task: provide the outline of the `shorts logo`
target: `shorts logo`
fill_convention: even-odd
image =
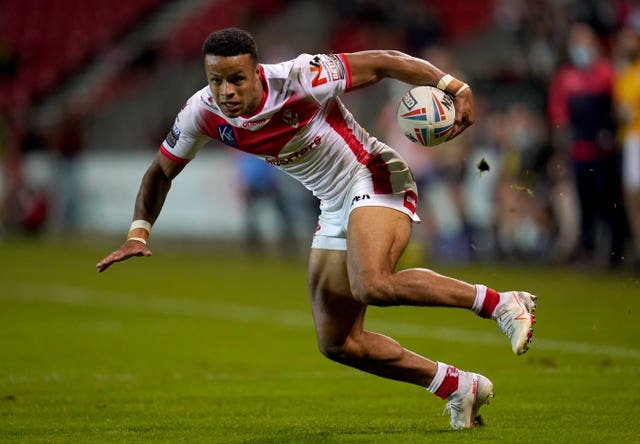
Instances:
[[[416,193],[411,190],[406,190],[404,193],[404,207],[406,208],[413,213],[415,213],[418,202],[418,197]]]
[[[230,124],[217,125],[217,129],[220,141],[232,147],[237,148],[239,147],[233,128]]]
[[[351,205],[352,207],[355,203],[366,200],[371,199],[370,195],[368,194],[362,194],[364,195],[359,195],[355,196],[352,200]]]

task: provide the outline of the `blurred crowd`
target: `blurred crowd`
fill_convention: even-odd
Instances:
[[[415,243],[430,261],[449,263],[502,260],[566,263],[585,268],[640,269],[640,0],[490,0],[480,2],[411,0],[403,2],[388,0],[331,0],[323,12],[328,15],[324,38],[303,51],[352,51],[375,48],[399,49],[426,59],[473,86],[476,99],[476,125],[456,140],[428,150],[413,144],[400,133],[395,122],[396,103],[406,86],[391,82],[376,90],[349,98],[357,118],[375,135],[399,151],[411,166],[421,189],[421,224],[415,227]],[[44,145],[58,154],[60,183],[74,190],[71,164],[83,146],[82,117],[71,109],[46,137],[25,131],[19,144],[23,152]],[[272,178],[272,172],[240,156],[237,163],[248,210],[247,239],[252,246],[261,240],[250,215],[257,201],[269,200],[284,221],[292,216],[282,197],[282,181]],[[36,231],[46,214],[46,198],[22,183],[15,189],[5,186],[4,198],[0,202],[0,226]],[[259,45],[271,59],[293,57],[299,48],[286,46],[274,33]],[[73,195],[56,210],[68,228],[73,228]],[[20,183],[11,180],[12,158],[2,151],[5,183]],[[287,246],[287,224],[283,224],[283,245]],[[7,129],[0,127],[0,137],[9,138]],[[166,118],[171,118],[176,110],[168,109]],[[361,117],[359,108],[369,111]]]
[[[417,228],[426,254],[434,261],[455,263],[483,260],[527,261],[569,263],[582,268],[640,269],[640,2],[560,1],[556,0],[524,1],[507,0],[496,2],[491,10],[492,35],[470,40],[451,41],[442,33],[424,33],[429,40],[416,41],[415,37],[394,33],[395,46],[402,45],[409,51],[428,60],[471,84],[476,92],[476,125],[462,137],[434,149],[424,149],[405,140],[395,124],[395,110],[400,93],[394,91],[379,117],[374,132],[407,157],[421,188],[423,225]],[[406,29],[419,29],[420,25],[439,21],[435,18],[412,22]],[[356,5],[384,5],[380,2],[350,2]],[[374,29],[378,14],[367,12]],[[481,54],[481,60],[474,60],[474,53]]]

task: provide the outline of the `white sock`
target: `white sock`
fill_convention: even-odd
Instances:
[[[448,365],[440,362],[436,362],[437,368],[436,374],[431,382],[431,383],[427,389],[430,392],[435,394],[440,387],[445,377]]]
[[[476,290],[476,294],[474,302],[471,309],[474,313],[479,314],[482,310],[486,295],[487,289],[486,285],[477,284],[475,286]]]

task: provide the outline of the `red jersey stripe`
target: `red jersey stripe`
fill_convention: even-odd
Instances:
[[[362,143],[357,139],[352,130],[348,127],[340,110],[337,101],[333,100],[330,105],[326,120],[334,131],[343,139],[355,156],[358,162],[366,166],[372,176],[374,193],[379,194],[393,194],[393,190],[391,185],[389,168],[380,154],[374,155],[367,151]]]
[[[203,133],[214,139],[250,154],[266,155],[277,157],[284,146],[303,128],[310,122],[320,109],[320,105],[311,99],[298,95],[294,95],[283,104],[281,109],[277,112],[258,130],[252,130],[231,125],[228,121],[222,117],[203,108],[199,117],[199,124]],[[220,136],[220,127],[227,129],[228,134],[234,134],[231,138],[235,144],[231,144]]]

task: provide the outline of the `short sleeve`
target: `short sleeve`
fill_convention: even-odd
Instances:
[[[194,158],[199,150],[208,139],[206,135],[201,132],[198,125],[199,105],[199,94],[194,94],[185,104],[178,114],[170,131],[163,142],[160,147],[160,151],[164,156],[173,161],[179,163],[187,163]]]
[[[343,54],[320,54],[314,55],[304,54],[295,59],[299,74],[299,80],[305,90],[309,94],[317,101],[322,104],[331,98],[348,91],[351,86],[351,75],[347,59]]]

